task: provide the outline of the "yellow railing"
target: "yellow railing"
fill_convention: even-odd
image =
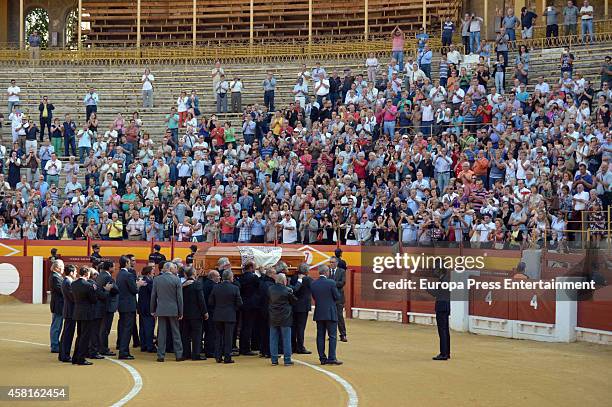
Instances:
[[[283,62],[302,60],[331,59],[343,59],[365,57],[371,52],[380,57],[387,57],[391,50],[391,42],[387,34],[369,35],[368,41],[362,36],[343,37],[340,39],[320,38],[310,44],[298,41],[282,42],[270,42],[250,44],[246,41],[215,42],[199,43],[196,48],[175,46],[161,47],[144,47],[137,49],[132,47],[118,48],[87,48],[80,50],[56,49],[42,50],[40,62],[45,65],[76,64],[90,64],[113,65],[136,63],[148,64],[157,63],[209,63],[216,60],[220,60],[226,63]],[[528,40],[517,40],[510,47],[514,50],[523,43],[531,49],[543,49],[547,48],[578,45],[582,44],[581,34],[574,36],[561,36],[557,38],[536,38]],[[17,64],[30,64],[29,51],[5,48],[0,43],[0,63]],[[599,27],[608,31],[594,33],[594,42],[612,42],[612,24],[607,22]],[[417,39],[410,39],[405,45],[405,53],[414,55],[417,48]],[[429,39],[429,44],[434,52],[442,51],[439,37]]]

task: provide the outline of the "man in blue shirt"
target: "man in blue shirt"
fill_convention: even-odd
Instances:
[[[91,113],[97,112],[97,106],[99,101],[99,97],[94,88],[90,87],[89,91],[85,96],[83,100],[84,103],[86,107],[86,120],[88,121],[90,117]]]
[[[38,62],[40,58],[40,52],[41,38],[36,30],[28,37],[29,51],[31,60],[33,60],[35,64],[38,64]]]
[[[419,66],[420,68],[431,81],[431,64],[433,56],[433,54],[429,46],[430,45],[425,44],[422,54],[420,55],[419,62]]]

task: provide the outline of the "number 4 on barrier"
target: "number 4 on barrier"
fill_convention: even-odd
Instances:
[[[530,302],[530,306],[537,310],[538,306],[537,295],[534,295],[531,300]]]
[[[485,301],[489,304],[487,305],[491,306],[493,301],[492,296],[492,292],[490,289],[487,294],[485,298]]]

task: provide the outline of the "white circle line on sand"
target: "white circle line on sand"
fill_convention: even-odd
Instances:
[[[143,384],[142,377],[136,369],[130,365],[122,361],[108,358],[104,358],[109,361],[117,364],[126,369],[130,374],[134,382],[134,384],[129,393],[125,395],[122,399],[113,404],[112,403],[112,407],[120,407],[126,404],[132,399],[141,391]],[[28,344],[39,346],[43,346],[47,347],[48,344],[19,340],[12,339],[0,338],[0,340],[10,342]]]
[[[300,364],[307,366],[326,375],[330,377],[337,382],[343,387],[347,394],[349,399],[346,407],[357,407],[359,402],[358,396],[355,390],[351,384],[346,380],[337,374],[329,371],[317,366],[300,360],[294,359],[294,362]]]
[[[49,328],[50,324],[29,323],[20,322],[4,321],[0,321],[0,324],[18,325],[31,326],[36,326]],[[111,332],[115,332],[116,331],[115,329],[111,329]]]

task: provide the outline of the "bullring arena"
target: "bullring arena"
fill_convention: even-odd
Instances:
[[[314,0],[185,0],[57,0],[0,0],[0,405],[135,406],[225,404],[252,406],[608,406],[612,397],[612,31],[608,1],[514,0],[367,0],[344,5]]]

